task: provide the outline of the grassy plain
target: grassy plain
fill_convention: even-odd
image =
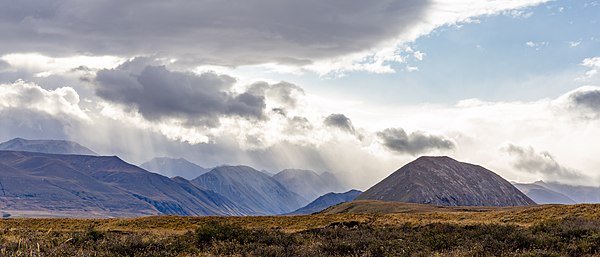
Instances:
[[[5,256],[433,256],[600,256],[600,205],[546,205],[527,207],[492,208],[472,207],[439,207],[427,205],[388,203],[373,201],[355,201],[333,207],[319,214],[300,216],[226,217],[185,217],[169,216],[134,218],[96,219],[69,219],[21,218],[0,220],[0,255]]]

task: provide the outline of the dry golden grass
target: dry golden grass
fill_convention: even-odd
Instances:
[[[88,219],[44,218],[17,218],[0,220],[0,230],[59,231],[82,231],[90,227],[105,231],[147,231],[165,233],[181,233],[196,229],[199,225],[211,221],[216,221],[239,225],[245,228],[253,228],[276,229],[292,232],[323,227],[334,222],[349,221],[356,221],[368,223],[378,226],[409,224],[449,223],[454,224],[508,224],[522,226],[529,226],[537,222],[573,217],[579,217],[591,220],[600,220],[600,204],[556,205],[544,205],[521,207],[443,207],[428,205],[374,201],[354,201],[333,207],[319,214],[296,216],[263,216],[241,217],[195,217],[161,216],[133,218]]]
[[[507,256],[600,256],[600,205],[545,205],[525,207],[494,208],[490,207],[441,207],[425,205],[368,201],[356,201],[333,207],[321,214],[298,216],[229,217],[187,217],[169,216],[107,219],[17,218],[0,220],[0,256],[273,256]]]

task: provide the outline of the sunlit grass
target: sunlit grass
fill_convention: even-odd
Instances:
[[[5,219],[0,221],[0,255],[5,256],[245,256],[426,256],[477,256],[535,256],[539,255],[586,256],[600,254],[600,205],[553,205],[507,208],[452,208],[434,209],[430,206],[411,206],[408,212],[405,207],[387,207],[389,212],[400,211],[404,212],[385,214],[381,213],[361,214],[349,213],[296,216],[236,217],[184,217],[170,216],[135,218],[101,219]]]

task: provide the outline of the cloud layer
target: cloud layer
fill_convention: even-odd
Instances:
[[[156,55],[168,58],[174,58],[185,64],[234,66],[253,64],[278,64],[304,67],[321,72],[341,70],[364,70],[376,72],[391,72],[390,62],[404,62],[398,46],[429,33],[440,26],[468,21],[471,17],[496,14],[537,4],[545,0],[499,1],[464,0],[460,1],[432,0],[423,1],[411,0],[395,0],[371,2],[356,0],[346,1],[342,0],[326,1],[259,0],[239,1],[184,0],[172,2],[154,0],[146,1],[122,1],[112,0],[92,3],[71,0],[19,1],[2,0],[0,14],[0,35],[12,35],[3,39],[0,55],[27,52],[35,52],[53,56],[69,56],[81,54],[123,56]]]
[[[166,54],[181,59],[193,59],[202,63],[229,65],[249,64],[273,62],[297,64],[305,64],[317,59],[338,56],[371,48],[400,34],[419,19],[430,5],[430,1],[398,1],[368,2],[356,0],[348,1],[291,1],[287,0],[215,1],[210,0],[166,2],[158,0],[126,2],[113,0],[91,3],[68,0],[49,0],[42,3],[34,1],[5,2],[0,13],[0,34],[13,35],[3,41],[2,51],[7,52],[33,51],[68,54],[75,52],[86,52],[98,55],[144,55],[152,53]]]

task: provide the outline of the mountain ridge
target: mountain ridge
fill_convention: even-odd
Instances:
[[[63,140],[30,140],[17,137],[2,143],[0,143],[0,150],[11,151],[37,152],[41,153],[58,154],[66,154],[89,155],[98,155],[98,154],[86,147],[78,143],[73,141]]]
[[[210,170],[189,161],[183,158],[157,157],[141,164],[140,167],[145,169],[149,171],[155,172],[169,177],[175,177],[177,176],[182,177],[188,180],[191,180],[203,174],[204,174]]]
[[[294,169],[285,169],[272,176],[276,180],[290,190],[300,195],[308,201],[312,201],[325,194],[331,192],[336,192],[345,191],[339,180],[331,173],[326,172],[326,173],[319,174],[312,170]]]
[[[220,166],[190,181],[195,185],[201,188],[214,191],[247,208],[253,210],[252,215],[264,215],[283,214],[293,211],[307,203],[301,196],[287,189],[273,178],[264,173],[247,166]]]
[[[337,193],[331,192],[321,196],[305,206],[292,212],[286,215],[302,215],[316,213],[324,210],[332,206],[342,203],[354,200],[354,199],[363,192],[358,190],[353,189],[346,192],[341,193]]]

